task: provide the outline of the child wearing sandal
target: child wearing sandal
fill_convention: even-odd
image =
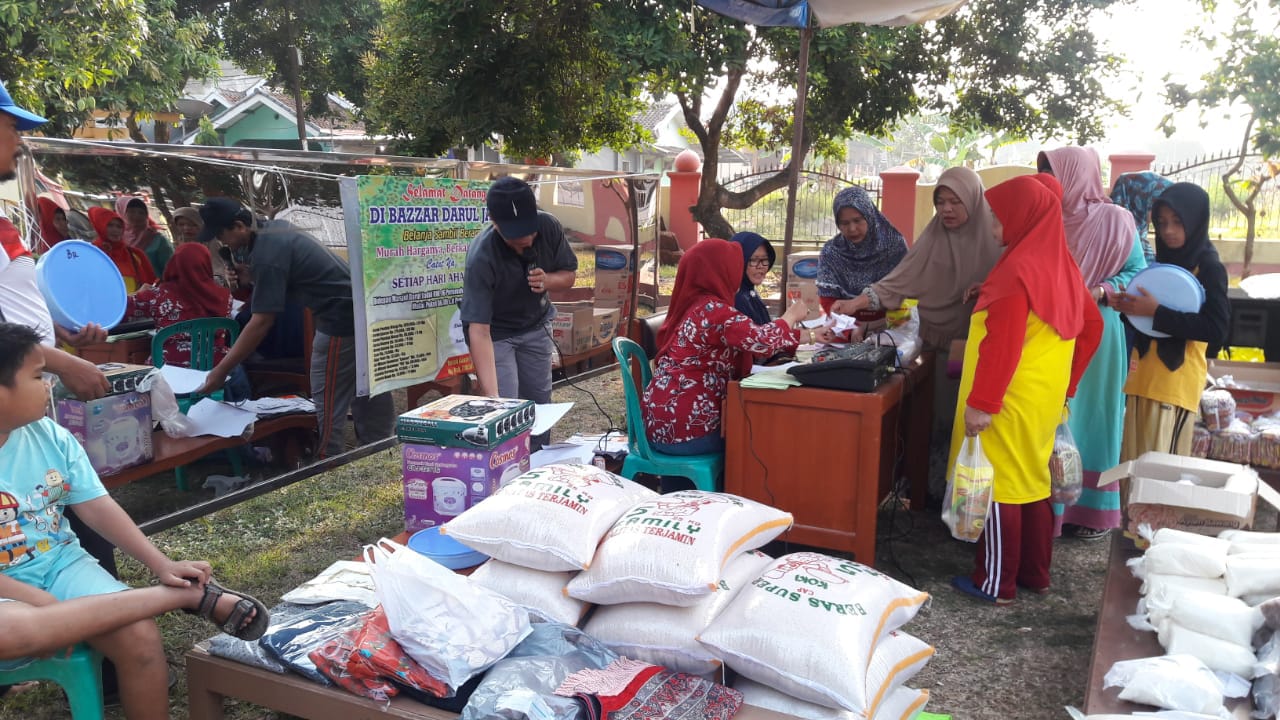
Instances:
[[[1152,316],[1152,329],[1168,336],[1157,338],[1137,332],[1130,360],[1130,371],[1124,388],[1126,403],[1120,461],[1133,460],[1149,450],[1190,456],[1194,424],[1207,375],[1206,351],[1225,342],[1229,331],[1230,305],[1227,295],[1227,272],[1209,238],[1210,200],[1205,190],[1191,183],[1174,183],[1154,201],[1152,216],[1156,237],[1156,262],[1176,265],[1190,271],[1204,289],[1206,299],[1198,312],[1179,312],[1162,305],[1142,287],[1130,286],[1115,299],[1114,308],[1127,317]]]
[[[205,561],[172,561],[153,545],[107,493],[82,448],[70,433],[43,416],[48,395],[39,333],[25,326],[0,322],[0,598],[39,608],[86,596],[123,592],[129,588],[110,576],[83,548],[64,520],[62,508],[73,505],[81,521],[151,570],[165,587],[203,590],[191,603],[182,606],[220,623],[225,631],[248,640],[263,635],[269,617],[264,605],[246,594],[226,592],[211,579],[211,566]],[[125,623],[115,628],[83,639],[117,665],[121,704],[129,720],[168,718],[167,665],[159,631],[153,618]],[[0,662],[0,669],[20,666],[25,660]]]

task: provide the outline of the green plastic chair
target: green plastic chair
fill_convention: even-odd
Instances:
[[[177,323],[157,331],[152,340],[151,348],[153,365],[158,368],[164,366],[163,348],[166,340],[179,335],[187,335],[191,338],[190,369],[206,371],[214,368],[218,334],[226,333],[226,347],[233,345],[240,331],[239,323],[230,318],[201,318]],[[227,456],[233,471],[237,476],[243,476],[243,466],[241,458],[236,449],[228,449]],[[179,409],[185,414],[201,397],[195,394],[178,396]],[[188,490],[183,466],[175,467],[175,478],[178,488],[183,491]],[[220,402],[224,397],[223,390],[219,389],[208,396]]]
[[[41,680],[52,681],[62,687],[67,696],[73,720],[102,720],[104,716],[104,704],[102,694],[101,678],[102,656],[85,645],[76,645],[69,655],[60,653],[52,657],[34,660],[21,668],[0,672],[0,684],[13,685],[28,681]]]
[[[637,387],[632,370],[632,361],[638,362],[641,373],[641,387],[647,386],[653,376],[646,353],[637,343],[623,336],[613,339],[612,347],[620,365],[626,403],[626,420],[629,449],[623,464],[622,475],[630,480],[640,473],[684,477],[690,479],[698,490],[717,491],[724,464],[724,455],[719,453],[685,456],[667,455],[654,450],[646,437],[640,405],[640,391]]]

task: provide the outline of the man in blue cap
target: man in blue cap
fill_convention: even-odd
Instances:
[[[491,223],[472,241],[466,257],[461,317],[482,396],[520,398],[543,404],[551,402],[553,343],[548,325],[556,313],[546,293],[571,288],[576,278],[577,258],[569,246],[560,223],[553,215],[538,210],[533,189],[519,178],[504,176],[493,182],[485,198]],[[547,438],[545,434],[532,438],[533,451],[539,449]]]
[[[319,450],[322,458],[337,455],[345,450],[345,424],[350,409],[359,442],[369,443],[391,435],[395,418],[392,397],[389,393],[366,397],[356,397],[356,366],[354,312],[349,266],[309,235],[285,221],[260,219],[233,199],[219,197],[208,199],[199,211],[204,225],[198,240],[203,243],[216,239],[248,263],[237,265],[237,281],[241,286],[252,284],[251,318],[224,359],[209,373],[207,381],[197,392],[206,394],[221,387],[232,370],[253,354],[291,301],[310,309],[315,326],[310,369],[311,400],[315,403],[320,434]]]

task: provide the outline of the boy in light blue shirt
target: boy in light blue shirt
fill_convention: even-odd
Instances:
[[[121,599],[146,590],[131,591],[102,568],[85,550],[62,517],[63,507],[73,505],[81,521],[151,570],[163,586],[183,591],[167,594],[168,609],[187,609],[219,623],[226,632],[251,640],[264,632],[268,614],[260,602],[244,594],[225,591],[211,578],[211,566],[205,561],[172,561],[153,545],[109,495],[73,435],[44,416],[48,393],[39,334],[24,326],[0,322],[0,599],[41,608],[82,597],[121,594]],[[127,718],[168,718],[167,667],[159,630],[153,618],[146,617],[80,637],[118,666],[120,699]],[[0,642],[0,658],[14,656]],[[13,606],[0,602],[0,613]]]

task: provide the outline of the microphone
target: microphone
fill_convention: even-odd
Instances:
[[[521,258],[525,265],[526,275],[539,268],[537,251],[535,247],[531,245],[521,253]],[[541,293],[537,293],[540,297],[540,303],[541,307],[546,308],[549,301],[544,284]]]

